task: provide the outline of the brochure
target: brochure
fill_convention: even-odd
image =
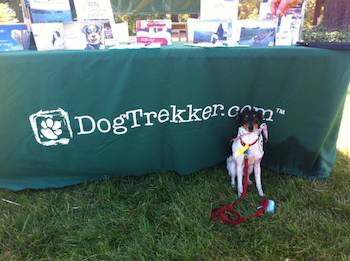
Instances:
[[[31,26],[36,46],[38,51],[51,50],[55,50],[64,49],[64,40],[63,23],[39,23],[35,24],[32,24]]]
[[[273,21],[259,21],[247,20],[243,20],[239,22],[241,26],[239,43],[243,45],[247,45],[255,47],[263,47],[274,46],[276,33],[276,22],[272,20]]]
[[[72,17],[70,5],[69,0],[24,0],[23,9],[25,20],[30,20],[31,23],[60,22],[67,22],[72,21]]]
[[[189,42],[198,43],[212,43],[214,44],[218,42],[227,42],[232,36],[232,20],[204,20],[206,21],[195,19],[188,19],[188,36]]]
[[[154,43],[159,43],[162,45],[171,45],[171,20],[165,19],[161,20],[140,20],[136,21],[136,39],[137,43],[143,43],[147,44]]]
[[[9,51],[24,50],[29,48],[30,40],[30,32],[29,32],[26,24],[0,24],[0,51]]]
[[[288,10],[286,15],[281,18],[280,23],[278,28],[278,32],[279,34],[284,33],[288,33],[288,31],[291,35],[291,40],[292,38],[291,44],[296,44],[296,42],[300,41],[301,37],[302,25],[303,25],[305,10],[305,4],[300,4],[295,7]]]
[[[104,28],[107,24],[107,31],[109,26],[110,28],[110,24],[108,20],[103,20],[99,21],[97,20],[95,21],[78,22],[66,23],[64,25],[64,45],[65,49],[76,50],[92,50],[105,49],[105,37]]]
[[[269,20],[278,20],[278,25],[276,35],[276,45],[289,45],[296,44],[296,42],[300,41],[303,22],[304,18],[305,8],[305,4],[300,4],[295,7],[288,10],[286,15],[279,18],[271,14],[271,0],[264,0],[260,5],[259,15],[260,19]]]

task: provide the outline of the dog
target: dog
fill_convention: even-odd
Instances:
[[[102,25],[98,24],[88,24],[90,25],[85,25],[82,29],[82,31],[85,35],[86,36],[87,44],[85,48],[85,50],[91,50],[100,49],[104,49],[103,38],[103,34],[102,36],[103,30],[103,29]]]
[[[232,154],[227,159],[227,167],[228,173],[231,178],[231,184],[234,188],[236,184],[235,180],[237,177],[238,197],[240,197],[243,191],[243,184],[242,184],[244,173],[244,159],[248,158],[248,176],[254,171],[255,181],[259,196],[264,196],[261,181],[261,170],[260,163],[264,154],[263,147],[263,143],[267,141],[268,137],[267,124],[262,123],[263,115],[261,111],[249,110],[245,110],[238,115],[238,120],[240,125],[237,137],[232,140]],[[249,183],[251,184],[250,178]]]
[[[51,42],[53,47],[62,48],[64,48],[64,44],[61,32],[57,30],[55,30],[54,32],[53,30],[52,36],[52,40]]]

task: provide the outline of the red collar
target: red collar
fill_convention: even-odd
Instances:
[[[252,143],[247,145],[249,146],[249,147],[254,145],[258,142],[259,138],[259,137]],[[242,146],[245,146],[246,144],[246,142],[245,144],[240,136],[240,142]]]

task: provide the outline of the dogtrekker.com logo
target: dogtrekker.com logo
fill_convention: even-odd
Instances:
[[[39,144],[46,146],[63,145],[68,145],[73,136],[89,135],[97,132],[101,134],[112,133],[116,135],[122,135],[133,129],[144,127],[150,127],[156,124],[162,124],[166,123],[175,124],[184,124],[194,122],[201,122],[206,121],[212,118],[221,117],[225,117],[234,118],[242,111],[251,109],[262,112],[264,116],[264,121],[273,122],[274,114],[285,115],[285,110],[280,108],[272,109],[266,109],[249,105],[239,106],[235,105],[225,109],[224,104],[214,104],[201,108],[196,108],[190,104],[180,108],[176,105],[171,105],[167,108],[160,109],[159,111],[145,111],[141,109],[130,110],[118,115],[112,119],[104,118],[97,119],[90,115],[84,115],[74,116],[72,122],[78,126],[78,133],[73,134],[69,113],[61,108],[54,110],[40,111],[29,116],[30,123],[36,140]]]

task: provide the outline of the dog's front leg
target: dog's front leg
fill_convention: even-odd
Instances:
[[[227,158],[227,167],[228,173],[231,178],[231,186],[234,187],[235,187],[236,170],[236,164],[233,158],[233,156],[229,156],[231,157]]]
[[[253,167],[255,166],[251,165],[250,165],[248,169],[249,176],[248,180],[248,184],[251,185],[253,183],[250,178],[250,174],[251,175],[253,171]]]
[[[258,191],[259,196],[264,196],[263,189],[262,191],[261,177],[261,173],[260,160],[259,160],[254,163],[254,173],[255,177],[256,187]]]
[[[238,193],[238,197],[240,197],[243,192],[243,183],[242,185],[243,179],[243,158],[242,160],[238,160],[237,163],[237,185]]]

